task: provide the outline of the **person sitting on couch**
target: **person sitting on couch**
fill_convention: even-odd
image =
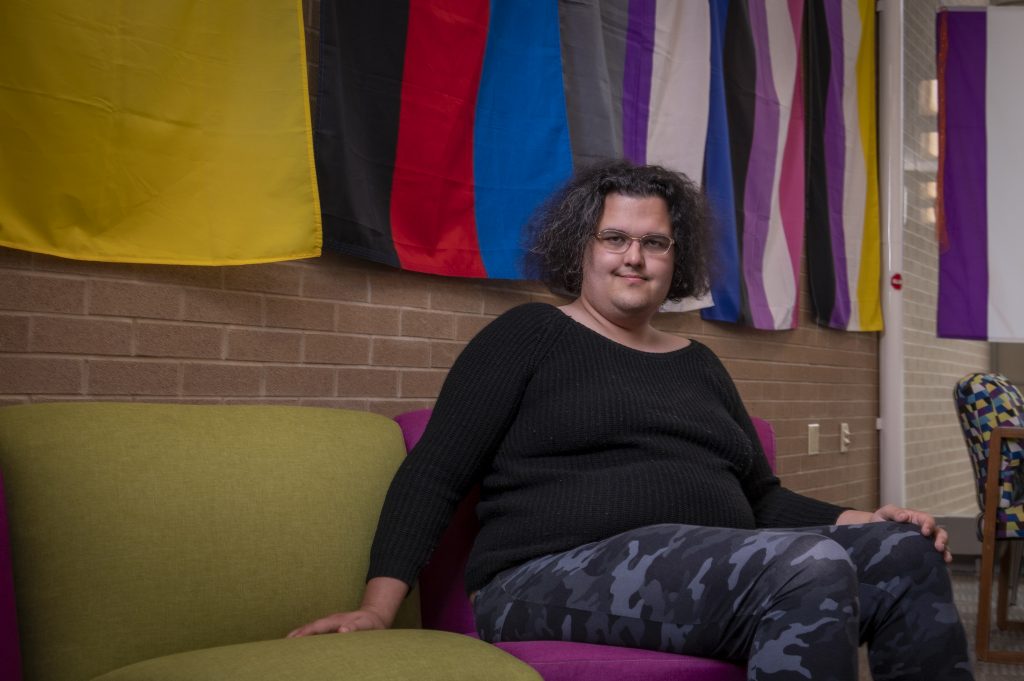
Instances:
[[[665,300],[704,294],[708,288],[708,209],[705,197],[688,178],[663,168],[613,161],[580,171],[540,213],[542,225],[531,252],[547,285],[577,297],[565,307],[528,303],[499,316],[466,346],[444,383],[430,423],[390,485],[375,537],[364,598],[360,610],[329,615],[290,632],[289,636],[387,628],[458,504],[474,483],[481,483],[480,529],[465,572],[480,638],[490,641],[556,639],[648,648],[746,663],[751,679],[856,679],[858,642],[867,642],[875,679],[971,679],[965,635],[952,599],[946,531],[928,513],[887,505],[871,513],[842,508],[788,491],[773,474],[736,388],[719,359],[703,344],[658,330],[650,322]]]

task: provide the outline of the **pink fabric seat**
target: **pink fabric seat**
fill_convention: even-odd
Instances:
[[[18,627],[14,591],[13,572],[8,533],[8,526],[2,476],[0,476],[0,679],[15,681],[21,678],[21,664]]]
[[[547,681],[741,681],[747,677],[744,667],[720,661],[683,655],[623,647],[556,641],[531,641],[495,644],[530,665]],[[470,549],[478,529],[475,507],[479,497],[478,490],[473,490],[459,506],[430,561],[421,573],[419,582],[423,627],[476,636],[471,606],[465,592],[463,576]],[[422,434],[430,417],[431,409],[422,409],[394,417],[402,428],[407,449],[411,450]],[[759,419],[753,419],[770,464],[774,467],[775,457],[774,433],[769,422]]]

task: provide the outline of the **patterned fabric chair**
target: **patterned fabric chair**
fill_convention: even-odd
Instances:
[[[991,650],[989,646],[990,610],[992,583],[997,544],[1003,549],[997,606],[997,626],[1001,629],[1024,629],[1024,623],[1009,621],[1007,615],[1011,577],[1015,596],[1024,540],[1024,530],[1024,419],[1024,402],[1018,389],[1000,374],[975,373],[966,376],[957,383],[954,394],[960,421],[975,476],[979,509],[979,537],[982,542],[982,556],[977,625],[976,652],[979,660],[1024,663],[1024,653]],[[999,454],[989,457],[990,450]]]

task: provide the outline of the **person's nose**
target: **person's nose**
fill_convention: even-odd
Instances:
[[[632,240],[629,245],[623,256],[625,263],[635,267],[641,267],[644,263],[644,255],[640,240]]]

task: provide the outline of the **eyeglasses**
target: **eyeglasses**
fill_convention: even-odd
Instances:
[[[662,255],[668,252],[674,243],[674,239],[664,235],[656,234],[648,234],[636,237],[614,229],[606,229],[596,234],[594,238],[609,252],[617,254],[625,253],[630,247],[633,241],[639,241],[643,252],[649,255]]]

